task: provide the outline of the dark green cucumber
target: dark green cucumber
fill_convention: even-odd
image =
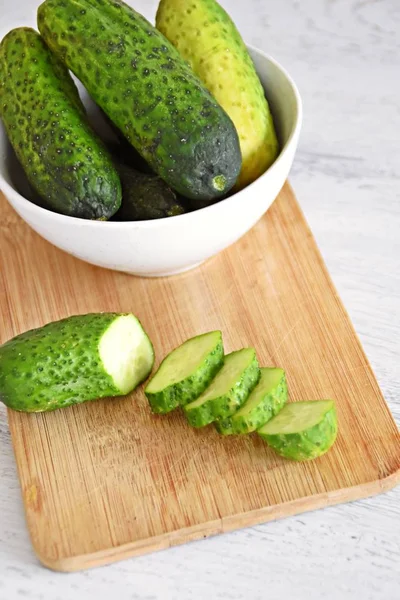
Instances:
[[[152,219],[158,219],[183,214],[186,210],[178,201],[176,195],[166,183],[158,176],[142,173],[124,165],[117,165],[118,172],[121,180],[123,195],[121,208],[115,216],[115,220],[128,221],[136,221]]]
[[[8,33],[2,41],[0,47],[0,114],[12,145],[31,185],[42,199],[45,205],[55,211],[67,215],[91,219],[108,219],[119,209],[121,201],[121,187],[118,175],[105,148],[87,123],[85,111],[75,86],[65,66],[50,52],[37,32],[29,28],[17,28]]]
[[[215,425],[218,431],[223,435],[238,434],[245,434],[256,430],[267,422],[279,412],[287,401],[288,394],[285,373],[283,369],[277,368],[260,368],[261,377],[258,383],[244,404],[230,417],[216,422]]]
[[[128,141],[114,124],[102,110],[101,113],[116,139],[116,142],[107,142],[107,147],[114,158],[124,165],[129,166],[140,172],[155,175],[155,173],[144,159],[139,153]]]
[[[101,313],[74,316],[22,334],[0,346],[0,400],[9,407],[17,411],[32,412],[50,411],[70,405],[109,396],[119,396],[127,394],[149,375],[154,363],[153,346],[137,318],[133,314]]]
[[[333,400],[321,400],[290,403],[285,406],[279,414],[258,430],[259,435],[266,441],[268,445],[280,455],[286,458],[299,461],[312,460],[322,455],[330,449],[336,439],[338,428],[336,409]]]
[[[154,376],[147,385],[145,392],[154,413],[167,413],[179,406],[183,406],[197,398],[207,387],[221,368],[224,360],[224,352],[221,331],[213,331],[189,339],[170,353],[163,361]]]
[[[255,350],[251,348],[246,348],[227,355],[224,361],[224,365],[208,387],[199,398],[184,406],[184,412],[190,424],[195,427],[202,427],[216,420],[225,418],[233,414],[245,401],[259,380],[260,372]]]
[[[91,96],[148,163],[172,188],[185,197],[201,201],[212,201],[226,194],[236,182],[241,166],[241,154],[238,136],[232,121],[167,39],[141,15],[119,0],[46,0],[38,9],[38,27],[46,42],[84,84]]]

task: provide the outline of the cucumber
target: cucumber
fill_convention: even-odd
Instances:
[[[127,166],[131,167],[140,172],[155,175],[154,172],[148,164],[133,146],[128,141],[114,124],[102,110],[101,112],[102,116],[113,135],[116,139],[116,141],[108,141],[107,147],[113,158],[118,160],[118,162]]]
[[[186,0],[161,0],[156,17],[156,26],[177,48],[219,103],[226,111],[234,123],[239,134],[242,157],[242,169],[235,189],[243,188],[259,177],[274,161],[278,154],[278,143],[272,116],[264,91],[247,48],[237,28],[225,10],[214,0],[197,0],[191,3]]]
[[[12,30],[3,39],[0,46],[0,114],[11,143],[31,185],[43,200],[42,204],[56,212],[75,217],[106,220],[116,213],[121,203],[121,187],[120,180],[106,149],[91,129],[86,119],[86,114],[75,86],[66,67],[50,52],[37,32],[25,27]]]
[[[254,348],[246,348],[229,354],[225,358],[224,365],[209,386],[199,398],[184,406],[184,412],[190,424],[195,427],[202,427],[218,419],[225,418],[233,414],[245,401],[259,380],[260,371]]]
[[[32,330],[17,336],[0,347],[0,400],[8,407],[18,411],[31,412],[49,411],[103,397],[126,395],[148,376],[153,366],[154,360],[153,346],[137,318],[133,314],[101,313],[75,316],[48,324],[41,328]]]
[[[236,182],[241,166],[241,156],[238,136],[232,121],[166,38],[142,16],[120,0],[47,0],[38,8],[38,27],[47,44],[83,83],[92,97],[158,175],[182,196],[201,201],[212,201],[226,194]]]
[[[208,386],[223,365],[224,355],[221,331],[213,331],[189,339],[170,353],[163,361],[155,374],[145,388],[145,393],[149,401],[153,413],[167,413],[179,406],[183,406],[198,397]]]
[[[112,145],[108,143],[108,148],[111,154],[119,163],[132,168],[141,173],[157,176],[147,163],[137,151],[122,135],[117,136],[118,142]],[[116,130],[115,131],[115,135],[117,135]]]
[[[157,219],[183,214],[185,210],[184,206],[178,201],[176,195],[160,177],[153,175],[142,173],[126,166],[122,165],[117,166],[120,177],[122,186],[123,196],[121,208],[115,216],[114,220],[129,221],[135,221]]]
[[[322,400],[318,401],[311,401],[291,403],[286,405],[279,414],[258,430],[259,435],[281,456],[292,460],[303,461],[314,459],[322,455],[329,450],[335,441],[338,429],[337,417],[335,405],[332,400]]]
[[[284,370],[279,368],[260,368],[261,373],[259,382],[243,405],[230,417],[216,422],[215,425],[219,433],[224,435],[237,434],[245,434],[254,431],[262,426],[279,412],[287,401],[287,389],[286,378]]]

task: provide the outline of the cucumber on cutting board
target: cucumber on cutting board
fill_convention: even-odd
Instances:
[[[49,411],[103,397],[126,395],[148,376],[154,364],[154,353],[152,344],[137,318],[132,314],[106,313],[95,313],[70,317],[21,334],[0,346],[0,400],[9,407],[17,411],[32,412]]]
[[[203,202],[211,202],[227,193],[235,183],[241,167],[241,155],[238,135],[232,121],[169,41],[140,14],[120,0],[47,0],[38,8],[38,28],[49,47],[83,83],[91,96],[157,174],[182,196]]]
[[[260,368],[260,380],[244,404],[231,416],[216,422],[215,425],[219,433],[224,435],[237,434],[245,434],[254,431],[262,426],[279,412],[287,401],[288,394],[287,389],[286,378],[284,370],[279,368]]]
[[[235,188],[240,189],[258,178],[276,159],[278,152],[278,143],[274,125],[268,102],[251,57],[239,32],[232,20],[216,0],[197,0],[193,3],[186,0],[161,0],[157,11],[156,26],[179,51],[234,122],[239,135],[242,158],[242,168]]]
[[[183,406],[198,397],[206,388],[223,365],[224,353],[221,331],[213,331],[189,339],[170,353],[162,362],[157,371],[145,388],[145,393],[149,401],[153,413],[167,413],[179,406]]]
[[[190,424],[195,427],[202,427],[220,418],[224,418],[233,414],[244,402],[259,380],[260,372],[255,350],[251,347],[230,353],[225,358],[223,366],[204,393],[198,398],[184,407],[185,414]]]
[[[89,126],[84,108],[68,70],[49,50],[37,32],[30,28],[24,27],[9,31],[0,44],[0,116],[4,123],[7,134],[30,183],[41,199],[39,203],[56,212],[80,218],[106,220],[116,213],[121,203],[121,186],[118,174],[105,147]]]
[[[332,400],[321,400],[290,403],[285,406],[279,414],[258,430],[259,435],[280,455],[286,458],[299,461],[315,459],[328,451],[335,441],[338,428],[337,417],[335,405]]]

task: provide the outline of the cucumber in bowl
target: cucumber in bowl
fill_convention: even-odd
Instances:
[[[160,0],[156,17],[156,26],[177,49],[231,118],[239,135],[242,158],[242,168],[234,190],[242,189],[257,179],[271,166],[278,156],[279,146],[274,122],[267,98],[250,54],[236,26],[228,14],[216,0],[197,0],[191,4],[188,0]]]
[[[70,317],[21,334],[0,346],[0,399],[7,407],[24,412],[39,412],[48,411],[104,397],[126,395],[149,376],[154,363],[154,352],[152,344],[139,321],[132,313],[94,313]]]
[[[38,8],[38,28],[48,46],[82,82],[93,99],[156,173],[173,189],[184,197],[207,204],[226,195],[235,183],[241,169],[242,159],[238,135],[233,122],[170,42],[140,14],[121,0],[45,0]]]
[[[37,204],[60,214],[90,220],[107,220],[115,214],[121,205],[121,185],[119,177],[105,146],[93,131],[75,85],[66,67],[48,48],[39,34],[31,28],[20,27],[10,31],[2,40],[0,46],[0,117],[4,124],[9,140],[34,191],[34,199]]]
[[[182,214],[186,212],[185,208],[179,200],[174,192],[161,178],[155,175],[140,172],[130,167],[118,163],[117,168],[121,181],[123,196],[120,210],[115,215],[113,220],[124,221],[138,221],[154,219],[159,219]]]

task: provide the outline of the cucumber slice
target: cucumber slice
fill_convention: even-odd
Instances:
[[[283,369],[277,368],[260,368],[261,375],[259,382],[250,395],[244,404],[240,407],[238,411],[228,418],[217,421],[215,425],[220,434],[224,435],[249,433],[259,428],[267,422],[279,412],[287,401],[287,387],[285,373]]]
[[[222,335],[220,331],[213,331],[189,339],[170,353],[163,361],[155,374],[146,386],[145,393],[149,401],[153,413],[167,413],[179,406],[183,406],[198,397],[206,388],[222,366],[224,358]]]
[[[319,401],[312,401],[291,403],[285,406],[279,414],[257,431],[261,437],[280,455],[286,458],[301,461],[315,459],[328,451],[335,441],[338,428],[335,404],[332,400],[323,400]]]
[[[260,371],[255,351],[251,348],[246,348],[232,353],[225,357],[224,365],[210,385],[200,397],[183,408],[190,424],[195,427],[202,427],[220,418],[224,418],[231,415],[241,406],[257,383],[260,376]]]
[[[48,324],[41,328],[29,331],[14,338],[0,347],[0,400],[12,409],[27,412],[50,411],[70,405],[109,396],[120,396],[128,393],[147,377],[153,367],[154,359],[153,346],[137,318],[133,314],[102,313],[75,316]]]

